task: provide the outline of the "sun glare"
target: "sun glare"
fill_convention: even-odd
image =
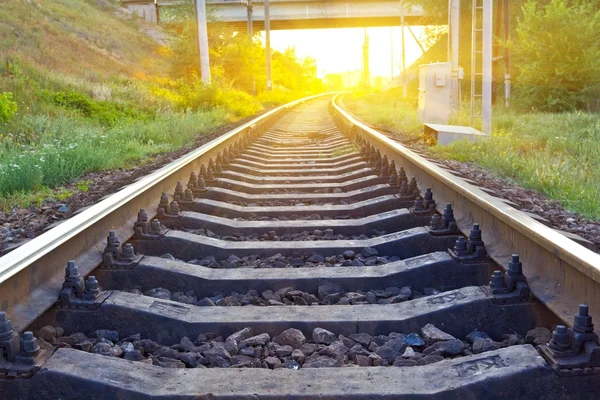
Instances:
[[[364,28],[340,28],[338,29],[290,30],[272,31],[271,36],[272,47],[277,50],[283,50],[289,47],[295,47],[297,54],[301,57],[311,57],[316,59],[318,74],[321,78],[328,74],[362,70],[362,48],[364,40]],[[399,74],[401,69],[401,27],[374,27],[366,29],[369,40],[369,63],[372,77],[380,76],[388,80],[393,72],[394,77]],[[418,58],[422,53],[417,43],[406,27],[405,30],[406,65],[408,66]],[[424,28],[416,25],[412,30],[418,38]]]

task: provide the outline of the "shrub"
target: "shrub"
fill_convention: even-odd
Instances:
[[[5,123],[14,116],[17,110],[17,103],[12,100],[13,94],[9,92],[0,93],[0,122]]]
[[[232,112],[235,116],[243,118],[258,112],[263,108],[258,100],[247,93],[242,91],[231,89],[222,89],[218,91],[216,98],[216,103],[221,106],[225,107],[228,111]]]
[[[191,110],[208,110],[215,106],[218,88],[214,85],[209,85],[205,84],[195,77],[191,82],[187,83],[182,80],[178,80],[177,83],[176,91],[179,95],[177,104],[177,108],[182,111]]]
[[[128,119],[138,119],[145,120],[148,116],[138,109],[128,105],[110,102],[105,102],[95,101],[90,97],[81,93],[73,91],[60,91],[52,94],[53,102],[60,106],[77,111],[83,116],[89,118],[96,120],[104,125],[113,126],[121,120]]]
[[[93,114],[94,110],[94,103],[92,99],[80,93],[72,91],[67,92],[58,92],[53,94],[53,99],[54,103],[58,105],[63,107],[80,111],[84,116],[89,117]]]
[[[523,7],[523,15],[517,25],[517,37],[513,45],[515,63],[520,71],[515,82],[516,94],[515,99],[528,108],[554,112],[590,108],[600,93],[600,29],[600,11],[597,7],[597,2],[589,0],[573,2],[568,0],[552,0],[544,7],[538,6],[537,1],[529,0]]]
[[[258,95],[258,99],[265,107],[269,107],[278,106],[295,100],[301,97],[308,96],[308,94],[301,93],[297,92],[286,91],[280,90],[274,90],[270,92],[264,92]]]

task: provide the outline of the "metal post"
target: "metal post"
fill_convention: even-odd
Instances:
[[[510,27],[509,4],[509,0],[504,0],[503,6],[504,8],[503,12],[504,14],[504,60],[505,73],[504,77],[505,91],[505,106],[508,108],[511,94],[511,67],[510,50],[507,45],[510,40]]]
[[[477,10],[481,7],[478,6],[478,0],[472,0],[472,10],[471,15],[472,19],[471,28],[471,76],[470,82],[471,86],[470,103],[470,122],[471,126],[474,126],[476,106],[476,98],[479,96],[476,92],[477,76],[478,54],[480,51],[477,47],[479,43],[477,36],[479,30],[478,25],[478,14]]]
[[[460,30],[460,0],[451,0],[450,17],[451,52],[450,56],[451,64],[451,73],[452,91],[453,107],[455,111],[459,111],[461,106],[459,72],[459,52]]]
[[[491,135],[492,127],[492,60],[493,38],[493,0],[484,0],[483,5],[483,44],[482,48],[483,56],[483,62],[482,75],[483,79],[482,98],[482,131],[486,134]]]
[[[264,0],[264,15],[265,37],[266,61],[266,79],[267,91],[272,91],[271,63],[271,59],[270,36],[270,7],[269,0]]]
[[[500,68],[498,68],[499,62],[502,58],[500,55],[500,44],[499,39],[501,35],[502,20],[503,0],[496,0],[495,20],[494,25],[494,31],[493,36],[498,40],[494,40],[492,58],[492,106],[497,105],[497,99],[499,95],[498,85],[499,79]]]
[[[390,81],[394,80],[393,79],[394,63],[393,54],[394,50],[393,43],[393,27],[390,27]]]
[[[452,45],[451,37],[452,33],[452,8],[453,0],[448,0],[448,34],[447,55],[447,60],[450,61],[452,60],[452,53],[451,55]]]
[[[369,38],[367,34],[367,30],[365,26],[364,31],[363,56],[363,83],[365,92],[370,86],[370,82],[369,59]]]
[[[406,74],[405,73],[406,66],[405,47],[405,17],[404,0],[400,0],[401,6],[401,44],[402,60],[401,58],[402,70],[401,75],[403,90],[403,97],[406,99],[407,95]]]
[[[253,36],[253,32],[252,11],[252,0],[248,0],[244,3],[246,3],[247,9],[247,24],[248,34],[251,39]]]
[[[424,54],[426,51],[421,43],[409,25],[407,25],[406,28],[411,35],[422,52]]]
[[[253,23],[252,12],[253,14],[252,0],[242,0],[242,3],[246,5],[247,9],[247,26],[250,43],[251,53],[252,80],[252,94],[256,95],[256,79],[254,69],[254,57],[253,34]]]
[[[204,83],[209,84],[211,83],[208,41],[207,24],[206,13],[205,0],[196,0],[196,13],[198,33],[198,44],[200,60],[201,79]]]

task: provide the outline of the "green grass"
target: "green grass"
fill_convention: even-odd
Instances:
[[[355,93],[344,95],[342,101],[349,110],[359,118],[369,122],[369,124],[392,128],[397,131],[410,134],[415,134],[422,133],[423,127],[422,123],[418,120],[416,112],[416,106],[413,110],[411,102],[404,101],[398,91],[377,93],[372,94],[364,93]]]
[[[38,204],[37,197],[48,194],[47,188],[53,188],[80,176],[87,172],[116,168],[128,167],[154,154],[176,150],[192,142],[201,134],[233,120],[229,111],[223,108],[216,108],[207,112],[184,113],[169,112],[158,116],[152,121],[129,122],[109,128],[86,120],[63,116],[56,118],[44,116],[31,116],[23,120],[24,128],[36,131],[35,136],[42,140],[32,145],[13,145],[6,141],[4,147],[0,152],[0,194],[3,198],[0,202],[4,207],[26,204],[28,198]],[[85,189],[86,184],[82,182],[80,191]]]
[[[178,150],[192,143],[200,136],[218,127],[256,113],[262,109],[262,105],[255,99],[242,95],[238,97],[230,95],[225,91],[218,95],[225,99],[223,105],[204,110],[183,112],[165,111],[159,112],[150,119],[117,118],[112,124],[79,115],[27,115],[9,126],[12,132],[8,138],[6,134],[0,133],[0,210],[7,210],[14,207],[40,206],[45,199],[65,200],[64,192],[52,190],[89,172],[131,167],[139,164],[156,154]],[[76,182],[76,189],[84,192],[88,190],[89,181]],[[281,99],[300,98],[302,93],[288,93]]]
[[[573,112],[552,114],[538,112],[520,113],[498,106],[493,113],[493,134],[491,138],[477,141],[458,141],[446,146],[434,146],[431,151],[441,158],[473,163],[525,187],[538,190],[552,199],[558,200],[566,208],[593,219],[600,219],[600,113]],[[355,95],[344,100],[347,107],[358,116],[369,123],[385,125],[393,129],[418,134],[422,133],[422,125],[416,118],[416,106],[395,107],[391,103],[398,94],[377,93],[371,94]],[[452,122],[465,124],[467,114],[463,113]]]

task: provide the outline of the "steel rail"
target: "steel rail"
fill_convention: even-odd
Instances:
[[[45,233],[0,258],[0,310],[8,313],[16,330],[22,331],[33,321],[56,302],[64,279],[64,270],[67,260],[75,259],[82,275],[87,275],[102,262],[102,251],[109,230],[116,230],[119,238],[129,238],[133,233],[131,226],[136,219],[139,209],[146,208],[150,217],[155,216],[155,210],[162,192],[172,191],[178,180],[187,181],[190,172],[199,170],[201,164],[205,163],[240,137],[243,133],[268,126],[289,109],[308,100],[327,95],[323,94],[304,98],[278,107],[222,135],[124,188],[100,202],[84,210]]]
[[[341,94],[332,98],[331,109],[345,130],[353,130],[373,145],[391,160],[404,167],[409,176],[415,176],[421,189],[431,187],[440,212],[446,203],[452,203],[459,230],[468,235],[474,221],[479,223],[483,231],[483,236],[489,256],[500,265],[507,265],[512,253],[519,253],[530,288],[535,297],[567,324],[572,326],[574,310],[582,303],[589,304],[592,316],[600,319],[600,255],[586,248],[508,205],[500,199],[491,195],[420,156],[402,145],[356,119],[342,108],[337,102]]]

